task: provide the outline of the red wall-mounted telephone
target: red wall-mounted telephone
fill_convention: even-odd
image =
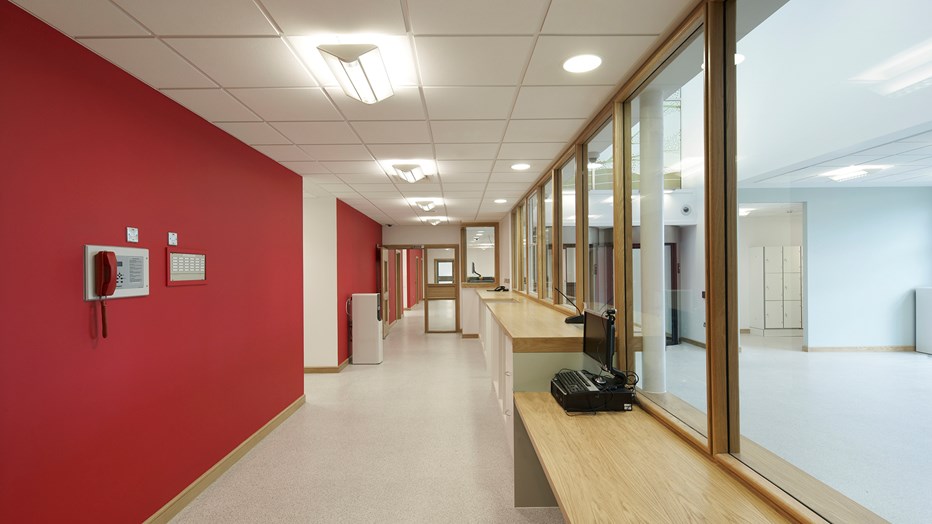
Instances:
[[[95,293],[99,296],[101,307],[102,333],[103,338],[107,338],[108,334],[105,297],[113,295],[116,289],[117,281],[117,265],[116,256],[113,251],[100,251],[94,256],[95,264]]]

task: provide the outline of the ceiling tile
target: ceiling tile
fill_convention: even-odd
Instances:
[[[275,29],[252,0],[160,0],[156,2],[149,0],[113,0],[135,18],[158,35],[278,35]]]
[[[259,89],[229,89],[230,94],[240,100],[267,121],[310,121],[343,120],[320,88],[263,88]]]
[[[490,172],[493,162],[490,160],[446,160],[444,161],[438,161],[438,170],[440,174],[455,173],[473,173]]]
[[[273,159],[280,162],[289,161],[309,161],[313,159],[305,152],[296,146],[292,145],[255,145],[254,148]]]
[[[566,143],[503,143],[500,151],[498,157],[502,159],[524,160],[531,159],[551,159],[559,155],[566,146]]]
[[[270,124],[296,144],[359,144],[359,139],[346,122],[273,122]]]
[[[499,0],[473,0],[466,2],[459,0],[407,0],[412,30],[415,34],[477,34],[482,35],[505,34],[535,34],[540,28],[549,0],[510,0],[506,2]]]
[[[616,85],[629,74],[655,42],[655,36],[542,36],[538,40],[523,81],[524,85]],[[593,54],[602,58],[602,65],[589,73],[570,73],[564,70],[562,66],[567,59],[580,54]]]
[[[395,185],[386,181],[384,182],[358,183],[353,186],[356,190],[362,194],[373,193],[383,193],[387,192],[393,194],[396,199],[399,195]]]
[[[494,183],[507,182],[512,182],[528,184],[534,183],[542,177],[541,171],[528,171],[524,172],[500,173],[493,173],[490,177],[489,181]]]
[[[482,183],[443,183],[444,195],[454,193],[458,191],[481,191],[485,189],[486,184]]]
[[[440,175],[444,184],[451,183],[466,183],[481,182],[483,183],[488,181],[490,176],[488,172],[484,173],[444,173]]]
[[[444,193],[448,196],[452,198],[465,198],[480,199],[483,197],[484,191],[480,190],[467,191],[463,190],[459,190],[453,191],[445,190]]]
[[[452,120],[442,121],[432,120],[430,123],[435,143],[497,143],[501,141],[507,120]]]
[[[655,35],[662,33],[670,26],[678,22],[695,3],[691,0],[660,0],[640,1],[590,0],[583,2],[576,0],[553,0],[543,26],[542,34],[601,34],[610,35],[627,34],[642,35],[646,34]]]
[[[317,160],[326,161],[370,160],[374,159],[364,145],[302,145],[300,147]]]
[[[480,120],[508,118],[511,111],[515,91],[515,87],[424,87],[424,93],[428,110],[431,119],[475,119]]]
[[[340,179],[344,182],[354,187],[358,184],[391,183],[391,179],[383,173],[377,174],[343,174],[339,175]]]
[[[341,175],[344,174],[363,174],[384,175],[383,171],[377,162],[373,161],[342,161],[338,162],[329,161],[320,163],[332,173]]]
[[[238,101],[225,92],[219,89],[165,89],[160,92],[209,121],[215,122],[226,121],[259,121],[262,120]]]
[[[249,38],[167,38],[163,40],[223,87],[293,87],[316,86],[316,81],[279,37],[251,37]]]
[[[433,149],[430,144],[375,144],[368,147],[374,156],[379,160],[402,159],[433,159]]]
[[[303,178],[311,181],[326,189],[331,190],[331,186],[344,186],[348,188],[347,191],[352,191],[352,189],[342,183],[340,179],[335,175],[319,174],[315,174],[311,175],[304,175]]]
[[[514,108],[513,117],[519,119],[552,118],[582,118],[589,119],[598,110],[602,108],[613,90],[612,86],[526,86],[521,88]]]
[[[322,165],[317,162],[309,161],[283,161],[282,165],[298,174],[307,175],[328,174],[329,172]]]
[[[160,88],[180,88],[219,87],[215,83],[188,63],[170,48],[154,38],[114,38],[98,39],[80,39],[81,43],[104,58],[153,87]]]
[[[268,124],[263,122],[218,122],[215,125],[233,136],[249,145],[270,144],[290,144],[291,142]]]
[[[340,88],[326,88],[331,98],[345,117],[349,120],[424,120],[425,116],[419,88],[415,87],[395,87],[393,96],[374,104],[367,104],[348,97]]]
[[[435,144],[436,155],[438,160],[462,160],[485,159],[495,159],[499,148],[499,143],[482,143],[480,144]]]
[[[141,36],[150,34],[147,30],[136,22],[108,0],[86,0],[79,2],[75,2],[56,0],[12,0],[12,3],[19,5],[27,11],[68,35],[73,37],[86,36]]]
[[[469,86],[473,85],[500,86],[512,86],[519,83],[529,56],[532,41],[532,37],[501,37],[487,36],[429,37],[425,36],[415,38],[419,66],[422,81],[424,86]],[[494,56],[494,60],[488,59]]]
[[[335,34],[366,33],[397,35],[406,33],[401,3],[396,0],[346,0],[323,2],[309,2],[305,0],[263,0],[263,4],[284,33],[290,35],[305,35],[318,33]]]
[[[567,145],[582,128],[588,120],[580,118],[578,119],[546,119],[524,120],[510,120],[505,133],[504,141],[509,142],[560,142]]]
[[[353,127],[359,134],[363,141],[368,144],[396,144],[419,143],[430,143],[430,137],[427,122],[421,121],[361,121],[351,123]]]
[[[530,188],[531,184],[513,183],[502,183],[490,182],[488,185],[487,192],[495,193],[501,191],[525,191]]]
[[[522,162],[531,165],[529,169],[522,171],[516,171],[510,167],[516,163],[514,160],[499,160],[494,163],[492,170],[493,173],[503,173],[527,176],[537,176],[550,166],[553,160],[546,159],[529,159]]]

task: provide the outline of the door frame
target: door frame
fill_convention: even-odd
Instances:
[[[457,333],[461,332],[460,318],[460,286],[459,271],[457,271],[457,262],[460,256],[458,244],[427,244],[423,246],[424,260],[423,268],[424,296],[424,316],[425,320],[424,329],[425,333]],[[454,301],[455,329],[451,331],[429,331],[429,314],[430,290],[432,285],[429,282],[428,268],[433,268],[433,265],[426,264],[429,249],[453,249],[453,277]],[[433,286],[447,286],[445,285],[433,284]],[[449,300],[447,297],[443,300]]]

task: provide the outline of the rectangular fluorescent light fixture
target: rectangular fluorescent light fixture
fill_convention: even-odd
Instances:
[[[887,169],[894,166],[890,165],[853,165],[819,174],[820,177],[827,177],[837,182],[842,182],[856,179],[868,176],[872,172]]]
[[[425,178],[426,174],[419,164],[393,164],[393,168],[397,176],[409,183],[415,183]]]
[[[317,47],[321,55],[346,95],[367,104],[373,104],[392,96],[394,92],[378,47],[371,44],[340,44],[338,45],[321,45]]]

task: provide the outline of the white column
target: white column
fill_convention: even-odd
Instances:
[[[665,328],[664,255],[663,194],[663,99],[661,91],[651,89],[640,95],[640,228],[643,356],[643,365],[641,381],[643,389],[648,392],[666,392],[665,346],[666,340]]]

